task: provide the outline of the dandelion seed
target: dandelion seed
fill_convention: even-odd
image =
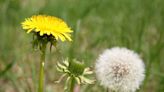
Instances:
[[[97,78],[100,82],[100,84],[104,86],[105,88],[109,88],[111,90],[118,92],[135,92],[139,87],[144,79],[145,74],[144,76],[145,67],[143,62],[140,58],[139,55],[132,51],[125,48],[113,47],[115,48],[105,50],[100,56],[97,60],[95,68],[96,72]]]

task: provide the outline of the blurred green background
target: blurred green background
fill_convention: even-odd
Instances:
[[[56,62],[68,57],[75,58],[81,61],[85,61],[86,66],[90,66],[94,67],[94,64],[100,53],[104,50],[111,47],[115,46],[126,47],[135,51],[139,53],[143,59],[145,63],[146,67],[146,78],[143,84],[138,92],[164,92],[164,49],[164,0],[0,0],[0,92],[36,92],[37,86],[38,77],[39,57],[39,52],[32,49],[31,44],[32,39],[32,35],[26,33],[21,27],[21,23],[24,19],[33,15],[42,14],[50,15],[59,17],[66,21],[70,27],[74,30],[73,37],[74,41],[71,43],[64,43],[58,42],[57,48],[53,48],[51,53],[47,48],[46,73],[46,92],[63,92],[64,81],[59,84],[54,84],[54,81],[58,79],[61,74],[56,71]],[[104,89],[97,83],[93,85],[85,85],[81,87],[81,92],[104,92]]]

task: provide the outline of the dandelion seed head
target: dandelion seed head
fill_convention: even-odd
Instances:
[[[137,53],[134,52],[125,48],[113,47],[115,48],[105,50],[99,57],[97,60],[95,68],[97,78],[100,82],[101,85],[112,90],[119,92],[135,92],[139,87],[144,79],[144,67],[145,67],[143,62],[142,60]]]

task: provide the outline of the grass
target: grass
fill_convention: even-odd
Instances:
[[[51,53],[48,51],[46,66],[46,70],[47,92],[63,92],[63,83],[57,85],[52,82],[58,79],[60,74],[56,71],[55,66],[56,62],[61,60],[67,57],[77,58],[79,60],[84,61],[86,65],[94,67],[94,63],[99,54],[106,48],[110,48],[114,46],[120,46],[129,48],[134,50],[140,54],[144,60],[146,65],[146,78],[141,88],[140,92],[163,92],[164,88],[164,67],[163,69],[164,62],[162,62],[164,59],[163,55],[164,53],[164,13],[164,0],[89,0],[91,1],[85,0],[0,0],[0,12],[1,10],[0,19],[0,82],[0,92],[36,92],[37,81],[38,73],[39,59],[38,52],[33,51],[30,43],[32,39],[21,28],[21,22],[27,17],[37,14],[44,14],[56,16],[61,18],[65,20],[71,27],[75,31],[73,35],[74,41],[71,43],[59,43],[57,49],[53,48]],[[97,84],[93,85],[84,85],[81,90],[84,92],[103,92],[103,88]]]

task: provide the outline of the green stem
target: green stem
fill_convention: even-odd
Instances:
[[[70,81],[70,88],[69,92],[73,92],[74,90],[75,83],[75,79],[72,77]]]
[[[106,92],[108,92],[108,88],[106,88]]]
[[[38,91],[39,92],[44,92],[44,76],[45,78],[44,71],[45,57],[46,48],[46,44],[43,44],[40,50],[41,50],[41,56],[40,60],[41,58],[40,67],[39,78]]]

